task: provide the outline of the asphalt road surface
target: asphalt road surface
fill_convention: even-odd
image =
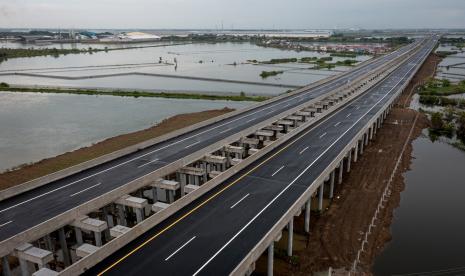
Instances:
[[[435,41],[429,41],[420,51],[373,88],[317,125],[304,132],[281,148],[273,151],[219,186],[141,236],[88,271],[89,276],[104,272],[111,275],[228,275],[286,212],[354,137],[407,80],[424,60],[435,45]]]
[[[56,181],[0,202],[0,242],[73,208],[114,189],[150,173],[170,163],[180,159],[220,140],[300,104],[315,98],[343,85],[359,76],[363,75],[413,47],[411,44],[389,55],[384,56],[375,62],[355,69],[349,74],[341,77],[329,83],[254,109],[157,144],[139,151]]]

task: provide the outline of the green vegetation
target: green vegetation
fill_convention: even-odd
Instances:
[[[9,88],[9,84],[5,83],[6,82],[1,82],[0,84],[0,88]]]
[[[287,63],[296,62],[299,60],[296,58],[281,58],[279,59],[272,59],[268,61],[266,61],[260,62],[263,64],[274,64]]]
[[[352,59],[347,59],[343,61],[337,61],[335,64],[338,66],[352,66],[357,63],[357,61]]]
[[[279,74],[281,74],[284,72],[282,71],[262,71],[260,75],[263,79],[264,79],[271,76],[275,76]]]
[[[335,53],[331,53],[330,56],[335,57],[345,57],[356,58],[357,56],[357,54],[350,52],[333,52]]]
[[[73,54],[86,53],[91,53],[101,51],[105,51],[105,49],[94,49],[90,47],[87,49],[66,49],[48,48],[38,49],[30,48],[26,49],[14,48],[0,48],[0,62],[6,61],[7,59],[12,58],[32,57],[39,56],[49,56],[58,57],[61,55]]]
[[[451,84],[449,80],[445,79],[440,80],[436,79],[429,79],[425,84],[419,87],[419,94],[422,95],[446,96],[450,95],[459,94],[465,93],[465,80],[460,82],[457,84]]]
[[[239,95],[212,95],[206,94],[184,93],[155,92],[133,91],[127,91],[115,90],[109,91],[81,89],[67,89],[45,88],[36,88],[4,87],[0,86],[0,91],[17,92],[51,93],[64,94],[93,95],[106,95],[128,97],[151,97],[175,99],[187,99],[210,100],[244,101],[255,101],[260,102],[269,99],[269,97],[261,96],[248,96],[243,92]]]
[[[430,79],[423,85],[419,87],[420,103],[428,105],[447,106],[454,106],[460,108],[465,108],[465,99],[455,99],[446,97],[446,96],[465,93],[465,81],[462,81],[457,84],[451,84],[449,80]]]
[[[444,58],[450,55],[453,55],[459,53],[456,51],[436,51],[436,53],[435,51],[436,55],[442,58]]]

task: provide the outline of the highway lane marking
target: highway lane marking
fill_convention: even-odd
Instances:
[[[65,188],[80,182],[124,165],[133,161],[141,158],[169,147],[183,142],[194,137],[198,136],[223,126],[237,121],[250,116],[264,111],[265,110],[272,108],[280,104],[296,99],[293,95],[290,98],[263,108],[263,109],[258,110],[224,123],[205,130],[198,133],[177,141],[141,155],[128,160],[106,169],[101,171],[64,185],[52,190],[26,200],[1,210],[0,209],[0,213],[22,205],[31,201],[39,198],[54,192]],[[345,77],[349,77],[352,75],[357,76],[362,73],[367,72],[370,67],[376,65],[381,62],[388,58],[390,54],[380,59],[373,62],[365,67],[358,68],[351,72],[350,71],[350,75],[344,76],[339,79],[339,81]],[[302,92],[297,96],[302,96],[319,92],[325,88],[333,88],[337,83],[338,79],[335,79],[336,82],[329,82],[317,87],[312,92],[312,88]]]
[[[309,147],[308,146],[306,147],[302,150],[299,152],[299,156],[300,155],[308,149]]]
[[[193,240],[197,237],[195,236],[194,236],[175,251],[164,260],[167,261],[177,253],[183,248],[187,245]]]
[[[340,125],[342,123],[340,122],[337,123],[333,126],[336,127]]]
[[[103,183],[98,183],[94,185],[84,189],[78,192],[71,194],[70,197],[73,197],[77,195],[87,191],[102,184]]]
[[[264,114],[266,115],[270,114],[276,111],[274,110],[272,110]]]
[[[133,249],[125,255],[107,267],[99,273],[97,275],[101,276],[102,275],[126,259],[130,256],[161,235],[170,229],[200,208],[221,194],[235,184],[257,169],[270,160],[278,155],[292,145],[301,139],[315,128],[312,128],[301,134],[299,138],[291,142],[248,171],[244,174],[240,176],[235,180],[227,185],[217,192],[209,197],[189,211],[167,226],[159,232],[155,234]],[[332,114],[317,124],[315,127],[317,127],[321,125],[349,106],[349,105],[342,107],[339,111]]]
[[[250,195],[249,193],[247,194],[234,204],[229,208],[232,209],[246,198]]]
[[[227,129],[226,129],[220,132],[220,134],[222,134],[232,129],[229,128]]]
[[[0,223],[0,227],[3,227],[13,222],[12,220],[9,221],[5,223],[1,224]]]
[[[191,144],[187,146],[185,146],[186,149],[191,147],[201,142],[202,141],[198,141],[196,142]]]
[[[220,253],[234,240],[250,225],[267,209],[286,191],[305,173],[307,172],[309,168],[313,166],[318,160],[344,136],[359,122],[374,108],[386,97],[389,95],[400,82],[398,83],[375,104],[367,111],[350,127],[338,138],[328,147],[293,180],[258,213],[242,228],[225,244],[206,262],[192,275],[196,276]],[[402,79],[409,74],[414,67],[412,67],[407,73],[403,75]]]
[[[360,106],[358,106],[357,105],[356,110],[359,110],[360,108]]]
[[[248,171],[244,174],[240,176],[235,180],[224,187],[220,190],[192,209],[187,212],[176,220],[154,235],[146,240],[135,248],[100,272],[98,275],[102,275],[126,259],[130,256],[161,235],[170,229],[200,208],[221,194],[235,184],[260,167],[267,162],[275,157],[295,143],[301,139],[306,135],[332,118],[337,114],[346,109],[350,106],[350,104],[341,108],[339,111],[332,114],[320,122],[314,127],[301,134],[298,138],[286,145],[253,168]]]
[[[323,138],[327,133],[326,131],[324,134],[323,132],[323,134],[319,136],[319,139]]]
[[[347,118],[351,116],[351,113],[350,113],[345,117]]]
[[[245,122],[248,123],[253,121],[257,118],[253,118],[248,120]]]
[[[280,171],[286,166],[282,166],[270,176],[274,177],[278,172],[279,174],[279,170]]]
[[[156,159],[152,160],[137,167],[140,168],[150,164],[155,162],[159,160],[160,159]]]

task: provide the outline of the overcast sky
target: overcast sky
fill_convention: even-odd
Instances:
[[[379,28],[465,28],[465,0],[0,0],[0,27],[16,27],[87,28],[219,28],[223,22],[224,28]]]

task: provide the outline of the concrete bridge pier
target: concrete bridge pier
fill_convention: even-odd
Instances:
[[[81,218],[74,221],[70,226],[74,226],[76,238],[78,246],[82,245],[83,243],[82,230],[94,233],[95,245],[98,247],[102,246],[102,232],[108,228],[107,222],[96,219],[87,217],[89,216],[85,216]]]
[[[21,273],[23,276],[27,276],[31,275],[31,271],[35,271],[35,266],[32,264],[37,264],[39,269],[46,268],[48,267],[48,263],[54,260],[53,253],[49,251],[38,248],[29,243],[25,243],[18,246],[15,250],[15,254],[19,261],[20,265]]]
[[[342,184],[343,174],[343,162],[344,164],[343,160],[341,160],[339,166],[339,170],[338,183],[339,185]]]
[[[7,256],[3,256],[2,259],[2,272],[3,274],[1,275],[7,276],[11,276],[11,271],[9,262],[8,258],[8,254]]]
[[[347,155],[347,165],[346,172],[349,173],[351,169],[352,152],[352,149],[350,149]]]
[[[323,210],[323,206],[324,192],[324,183],[323,181],[320,185],[319,190],[319,195],[318,210],[321,211]]]
[[[358,140],[355,145],[354,152],[354,163],[356,163],[358,159],[358,157],[359,145]]]
[[[290,258],[292,256],[293,248],[293,234],[294,222],[294,218],[293,215],[288,224],[288,237],[287,250],[287,254]]]
[[[311,205],[311,201],[312,197],[310,195],[310,197],[306,203],[305,204],[305,210],[304,227],[304,231],[307,233],[311,232],[310,231],[310,227]]]
[[[274,257],[274,241],[272,241],[270,245],[268,247],[267,252],[268,250],[267,263],[267,275],[269,276],[273,276]]]
[[[66,239],[66,235],[64,227],[63,227],[58,230],[58,232],[60,247],[62,252],[63,258],[63,262],[65,266],[67,266],[71,265],[71,261],[70,254]]]
[[[363,155],[364,151],[364,148],[363,135],[361,140],[359,140],[360,146],[360,155]]]
[[[334,191],[335,179],[335,170],[333,170],[330,174],[330,185],[329,198],[332,199],[334,195]]]
[[[125,195],[117,200],[115,203],[132,209],[135,212],[136,216],[136,223],[140,223],[144,219],[145,209],[148,205],[148,200],[144,198],[135,197],[130,195]]]

